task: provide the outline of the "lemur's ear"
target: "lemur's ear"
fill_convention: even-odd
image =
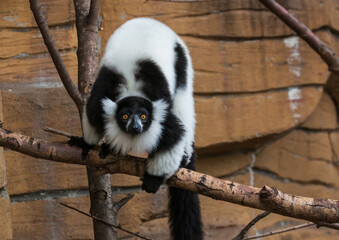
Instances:
[[[117,107],[117,104],[110,99],[109,98],[105,98],[101,100],[102,105],[104,113],[104,119],[110,121],[108,120],[113,120],[115,116]]]

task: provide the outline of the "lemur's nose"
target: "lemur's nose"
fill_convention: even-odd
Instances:
[[[138,134],[142,132],[142,127],[140,119],[137,116],[133,116],[132,121],[132,123],[130,125],[129,130],[131,134]]]
[[[141,127],[138,125],[134,125],[133,127],[132,125],[132,130],[137,133],[141,132]]]

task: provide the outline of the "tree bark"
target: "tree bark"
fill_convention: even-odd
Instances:
[[[74,3],[76,15],[76,22],[78,41],[78,48],[77,52],[78,60],[78,88],[83,97],[87,98],[95,79],[99,61],[99,50],[98,21],[100,1],[98,0],[74,0]],[[110,178],[110,174],[101,175],[95,167],[87,166],[87,173],[91,204],[91,208],[90,211],[92,215],[112,224],[116,225],[116,215],[113,211],[113,202]],[[95,239],[100,240],[117,239],[117,234],[115,229],[97,220],[93,219],[93,223]]]
[[[167,181],[170,186],[186,189],[215,199],[225,201],[282,215],[306,220],[314,222],[321,222],[334,223],[339,222],[339,200],[321,199],[297,196],[281,192],[277,189],[266,186],[259,188],[236,183],[231,181],[220,179],[190,170],[181,168]],[[93,166],[102,169],[102,174],[107,173],[122,173],[142,177],[146,167],[146,159],[129,156],[108,155],[106,159],[102,160],[98,155],[98,151],[91,150],[85,160],[81,160],[81,149],[64,144],[49,142],[15,133],[10,132],[0,128],[0,146],[37,158],[42,158],[55,161]]]

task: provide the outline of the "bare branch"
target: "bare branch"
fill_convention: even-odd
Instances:
[[[262,213],[257,216],[247,224],[243,230],[234,238],[231,240],[240,240],[244,239],[244,238],[246,234],[250,229],[253,226],[259,221],[264,218],[270,214],[270,212],[264,212]]]
[[[226,201],[241,205],[287,216],[306,220],[314,222],[321,222],[334,223],[339,222],[339,201],[337,200],[311,198],[292,195],[284,193],[274,188],[266,186],[262,189],[212,177],[207,175],[183,168],[181,168],[167,181],[170,186],[186,189],[218,200]],[[26,136],[16,133],[12,133],[6,130],[0,128],[0,146],[37,158],[69,163],[87,165],[101,168],[110,173],[122,173],[142,177],[146,168],[146,159],[129,156],[108,155],[106,159],[101,159],[98,155],[98,151],[92,150],[84,161],[81,158],[81,149],[64,144],[50,142]]]
[[[90,6],[89,13],[87,17],[87,25],[98,25],[98,20],[100,5],[100,0],[91,0]]]
[[[258,0],[278,17],[287,25],[292,29],[303,39],[307,42],[312,49],[314,49],[327,64],[330,71],[338,75],[339,75],[339,58],[330,47],[329,47],[316,36],[311,30],[292,15],[284,8],[280,4],[273,0]]]
[[[35,19],[42,35],[45,44],[50,54],[54,64],[57,70],[62,82],[66,89],[69,95],[75,103],[80,113],[82,112],[84,102],[82,97],[81,97],[80,93],[74,84],[65,66],[57,48],[52,37],[47,23],[41,10],[41,6],[38,0],[30,0],[30,5]]]
[[[68,137],[69,138],[73,136],[75,136],[71,134],[63,131],[48,127],[49,126],[44,126],[43,129],[44,131],[56,134],[62,136]]]
[[[86,213],[76,208],[70,206],[63,203],[59,202],[61,205],[66,207],[75,211],[91,218],[102,223],[111,227],[113,227],[125,232],[134,236],[138,237],[142,239],[148,240],[152,240],[152,239],[138,234],[125,229],[120,226],[113,224],[112,224],[97,217]]]
[[[100,0],[74,0],[74,3],[76,15],[76,22],[78,41],[78,49],[77,53],[78,59],[78,86],[79,90],[82,95],[88,95],[92,87],[95,80],[97,69],[98,69],[99,51],[98,44],[99,46],[98,30],[99,32],[98,22],[99,6]]]
[[[334,163],[335,166],[339,166],[339,159],[334,147],[333,142],[331,136],[331,132],[328,132],[328,137],[331,148],[332,154],[333,157],[334,155],[334,159],[335,158],[333,163]]]
[[[308,223],[302,224],[295,226],[291,227],[276,231],[273,231],[266,233],[254,236],[251,236],[243,239],[246,240],[255,239],[268,236],[284,233],[285,232],[292,231],[308,227],[313,226],[316,224],[311,222],[310,222]]]
[[[316,226],[317,228],[324,227],[330,228],[332,229],[339,230],[339,223],[328,223],[320,222],[316,222]]]
[[[132,193],[128,193],[127,195],[117,202],[114,202],[114,206],[113,209],[117,212],[130,200],[134,197],[134,194]]]

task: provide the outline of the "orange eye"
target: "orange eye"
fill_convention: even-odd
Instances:
[[[128,115],[126,114],[125,114],[121,117],[125,120],[129,119],[128,118]]]
[[[143,114],[139,117],[143,120],[147,119],[146,118],[146,115],[144,114]]]

